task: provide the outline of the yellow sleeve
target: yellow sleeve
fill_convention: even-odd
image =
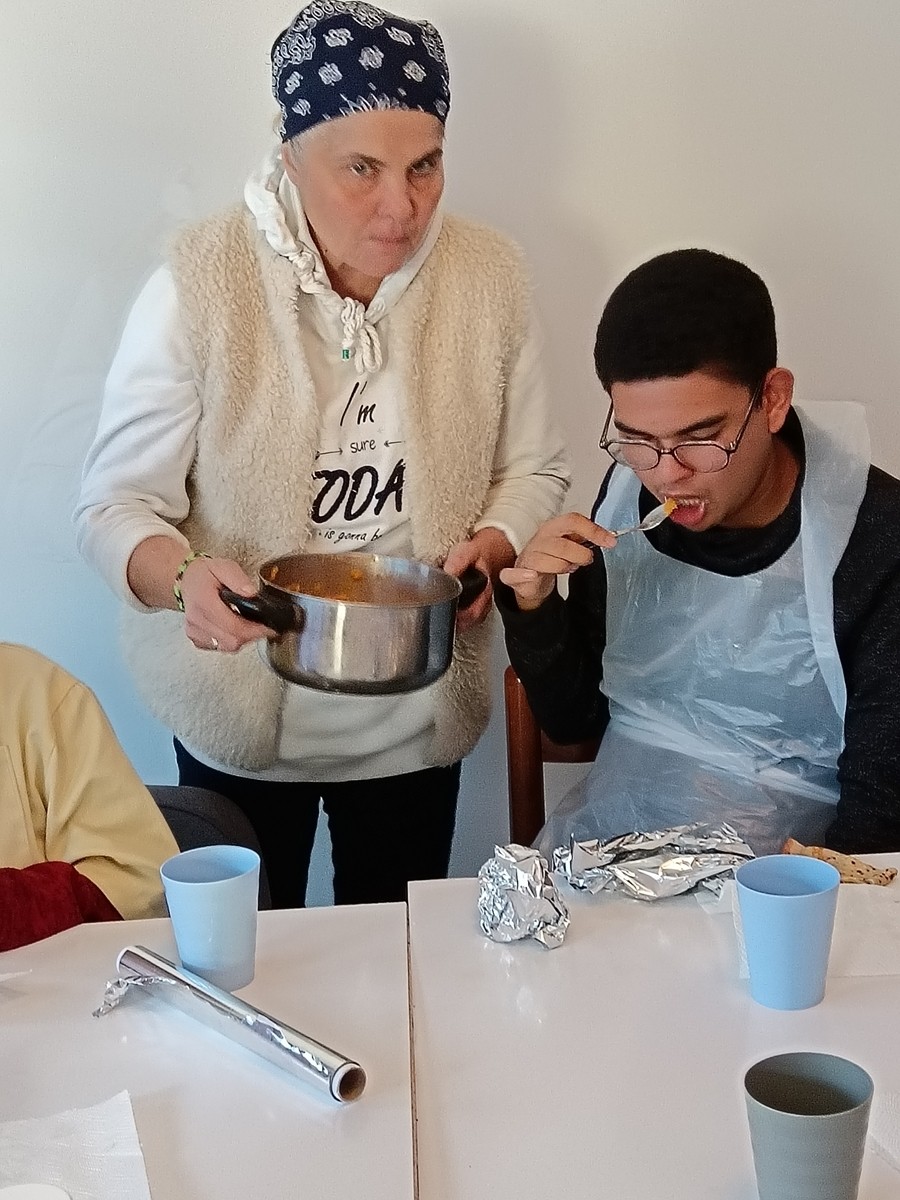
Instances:
[[[46,860],[66,861],[95,883],[125,919],[166,915],[159,872],[162,862],[179,850],[158,807],[132,767],[94,695],[80,683],[72,683],[51,716],[52,740],[45,766]]]

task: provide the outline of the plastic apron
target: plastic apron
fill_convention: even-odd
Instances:
[[[870,458],[864,410],[857,404],[819,403],[798,407],[807,452],[799,537],[783,556],[763,571],[736,578],[719,575],[659,554],[642,534],[624,538],[605,557],[608,585],[607,634],[602,687],[609,699],[611,720],[590,775],[561,802],[538,842],[543,850],[567,843],[569,835],[607,838],[626,831],[657,829],[694,821],[730,822],[758,854],[777,850],[787,835],[816,843],[832,820],[839,793],[835,765],[842,746],[846,688],[834,636],[832,578],[853,529],[866,485]],[[595,518],[605,528],[621,528],[638,523],[639,480],[628,468],[616,467]]]

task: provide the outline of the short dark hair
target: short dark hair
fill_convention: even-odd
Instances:
[[[745,264],[710,250],[693,248],[664,253],[637,267],[615,288],[604,309],[597,331],[594,356],[597,374],[607,392],[617,382],[684,376],[700,369],[753,389],[778,361],[774,311],[768,290],[762,279]]]

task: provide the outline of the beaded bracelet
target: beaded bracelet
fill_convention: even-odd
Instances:
[[[189,565],[197,559],[204,558],[211,558],[209,554],[199,551],[192,551],[183,561],[176,571],[173,586],[173,592],[179,611],[184,612],[185,608],[181,587],[181,582],[185,572]]]

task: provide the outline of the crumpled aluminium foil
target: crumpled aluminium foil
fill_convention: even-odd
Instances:
[[[479,871],[480,888],[478,906],[482,931],[492,940],[505,943],[531,937],[549,949],[562,945],[569,922],[568,910],[549,871],[547,860],[534,849],[512,844],[504,847],[496,846],[494,857],[486,862]]]
[[[638,899],[657,900],[680,894],[700,885],[717,892],[736,867],[755,855],[730,825],[713,826],[698,823],[650,832],[630,832],[603,842],[597,839],[580,842],[573,838],[569,846],[557,848],[553,854],[553,870],[562,874],[573,888],[595,894],[605,890],[619,891]]]

